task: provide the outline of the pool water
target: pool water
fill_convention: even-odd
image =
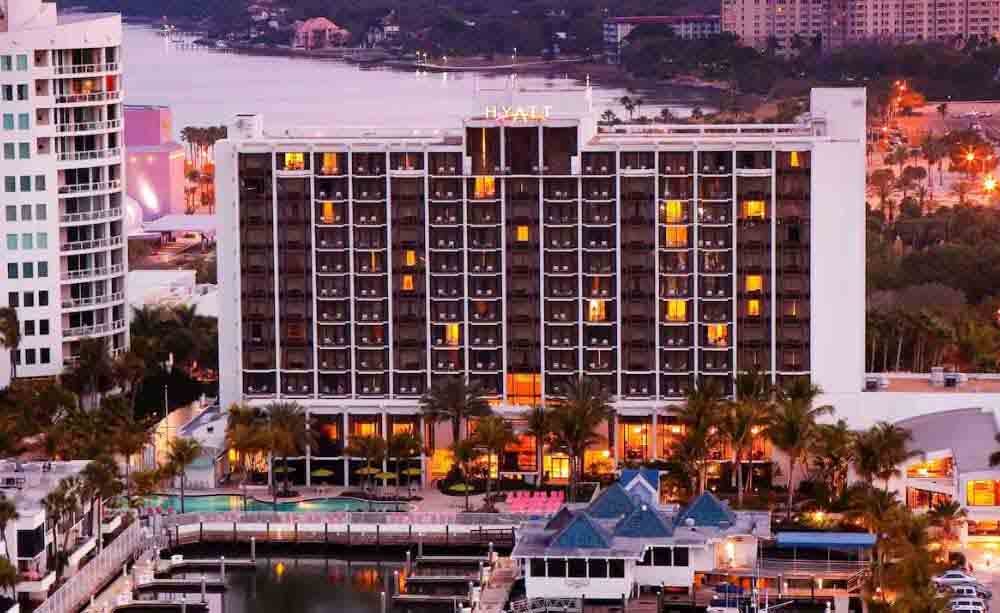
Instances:
[[[334,497],[313,499],[299,502],[279,501],[276,507],[270,502],[264,502],[248,497],[246,503],[246,511],[311,512],[358,511],[387,511],[406,510],[406,503],[386,503],[370,502],[353,498]],[[185,513],[204,513],[238,511],[243,511],[243,497],[236,495],[186,495],[184,501]],[[175,495],[158,495],[146,497],[145,502],[147,507],[155,507],[166,510],[180,511],[180,497]]]

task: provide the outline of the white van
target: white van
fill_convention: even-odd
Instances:
[[[950,609],[952,613],[986,613],[987,609],[980,607],[976,607],[964,605],[962,606],[954,606]]]
[[[970,585],[951,585],[949,588],[952,594],[953,599],[959,597],[966,598],[979,599],[979,591],[974,587]]]
[[[963,608],[971,608],[978,609],[982,611],[986,611],[988,607],[982,599],[976,598],[968,598],[963,597],[959,598],[953,598],[948,602],[952,610]]]

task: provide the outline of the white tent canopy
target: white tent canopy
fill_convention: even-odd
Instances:
[[[216,216],[212,214],[197,214],[193,215],[177,214],[169,214],[144,224],[144,231],[149,232],[196,232],[204,234],[214,234],[216,230]]]

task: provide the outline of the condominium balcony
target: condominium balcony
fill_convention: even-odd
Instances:
[[[703,151],[697,153],[698,159],[698,171],[700,175],[707,176],[715,175],[720,176],[728,175],[732,173],[732,153],[725,151],[713,152]]]
[[[60,94],[55,96],[54,101],[56,105],[67,105],[88,104],[98,102],[116,101],[121,99],[122,93],[121,89],[113,91],[101,91],[86,93],[78,93]]]
[[[60,274],[63,281],[79,281],[121,274],[124,272],[124,267],[121,263],[115,265],[64,271]]]
[[[63,328],[63,335],[64,339],[93,336],[99,336],[114,333],[124,329],[126,324],[125,320],[116,320],[111,322],[100,324],[79,326],[67,328]]]
[[[52,66],[52,73],[59,76],[65,75],[84,76],[107,72],[118,72],[121,66],[115,62],[108,62],[106,63],[68,64]]]
[[[121,129],[122,124],[120,119],[113,119],[111,120],[71,122],[65,123],[57,123],[54,125],[56,133],[82,133],[112,131]]]
[[[58,187],[58,193],[64,196],[68,195],[77,196],[95,195],[98,193],[121,189],[121,181],[117,179],[112,180],[84,183],[78,183],[62,185]]]
[[[124,301],[124,292],[115,292],[106,294],[94,296],[73,298],[69,297],[62,300],[62,308],[67,309],[86,308]]]
[[[58,153],[56,157],[58,162],[102,161],[121,157],[121,148],[108,148],[106,149],[92,150],[65,152]]]
[[[334,326],[321,328],[319,331],[319,342],[321,346],[328,347],[338,347],[342,348],[350,345],[351,340],[350,331],[346,327]]]

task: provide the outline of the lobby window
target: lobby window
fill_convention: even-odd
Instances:
[[[687,302],[684,300],[676,300],[672,299],[667,301],[667,320],[674,322],[684,322],[687,318],[686,312]]]
[[[391,428],[392,435],[409,434],[414,434],[415,430],[414,423],[412,422],[393,422]]]
[[[744,279],[744,291],[748,293],[762,291],[763,287],[763,279],[762,275],[746,275]]]
[[[683,221],[684,206],[680,200],[666,200],[662,205],[663,221],[666,223],[677,223]]]
[[[749,299],[746,304],[746,315],[749,317],[759,317],[761,313],[761,301],[758,299]]]
[[[458,346],[460,341],[460,324],[448,324],[445,328],[445,344],[449,346]]]
[[[588,300],[588,306],[587,321],[592,322],[603,322],[607,320],[606,304],[606,300]]]
[[[742,217],[745,219],[764,219],[766,212],[766,203],[762,200],[744,200],[741,205]]]
[[[401,287],[402,291],[414,291],[414,286],[413,275],[407,274],[402,277]]]
[[[406,266],[411,267],[416,266],[416,254],[415,250],[406,250],[405,252],[404,261]]]
[[[529,227],[525,225],[521,225],[516,227],[516,240],[519,242],[524,242],[528,241],[530,236]]]
[[[707,326],[707,332],[708,344],[719,347],[724,347],[728,346],[728,326],[725,324],[712,324]]]
[[[688,236],[687,227],[683,226],[669,226],[665,228],[665,246],[672,248],[682,248],[687,246]]]

